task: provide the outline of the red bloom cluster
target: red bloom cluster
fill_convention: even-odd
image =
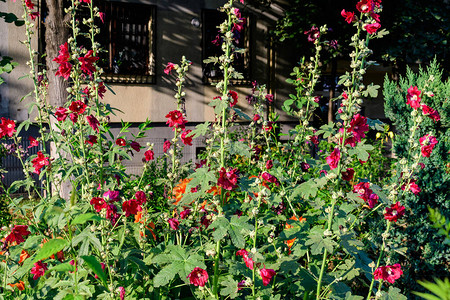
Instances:
[[[15,132],[16,132],[15,127],[15,122],[13,121],[2,117],[1,119],[0,126],[0,139],[4,137],[5,136],[12,137]]]
[[[178,230],[179,228],[179,223],[180,223],[178,219],[174,218],[169,218],[168,221],[170,227],[174,230]]]
[[[184,119],[184,117],[181,111],[177,110],[175,110],[170,112],[165,117],[168,118],[168,119],[166,123],[167,124],[175,130],[175,128],[179,128],[183,130],[185,128],[185,124],[188,122]]]
[[[31,0],[25,0],[25,4],[28,9],[30,10],[29,15],[32,20],[34,20],[40,15],[39,12],[35,11],[36,12],[30,11],[34,9],[34,5]]]
[[[192,146],[192,136],[188,136],[189,134],[192,130],[187,130],[183,132],[181,136],[181,139],[184,145],[187,145]]]
[[[195,269],[186,277],[189,279],[190,284],[192,284],[195,286],[201,286],[201,287],[205,286],[207,282],[209,277],[207,271],[201,268],[197,267],[193,268]]]
[[[93,50],[89,50],[85,55],[84,57],[79,57],[78,60],[80,61],[81,65],[80,67],[82,71],[83,72],[88,75],[91,76],[96,70],[94,63],[100,58],[98,57],[92,56],[93,54]]]
[[[409,182],[404,184],[401,188],[403,190],[410,190],[414,195],[418,195],[421,191],[420,187],[416,184],[416,180],[414,179],[410,179]]]
[[[90,116],[86,116],[88,123],[91,127],[92,129],[98,133],[99,133],[99,128],[100,122],[92,115],[88,115]]]
[[[346,171],[342,171],[342,179],[346,181],[351,181],[353,179],[354,175],[355,172],[353,168],[347,168]]]
[[[376,23],[368,24],[365,25],[364,28],[369,34],[375,34],[377,31],[381,26],[377,21]]]
[[[387,281],[392,284],[394,283],[397,278],[398,280],[403,273],[400,264],[395,264],[391,266],[382,266],[376,269],[374,273],[374,279],[376,280],[380,280]]]
[[[274,275],[275,277],[276,273],[273,269],[269,269],[264,268],[260,269],[260,274],[262,278],[263,282],[263,285],[266,286],[268,285],[273,277]]]
[[[26,237],[32,233],[26,229],[28,229],[28,225],[15,225],[12,230],[10,234],[5,238],[5,243],[7,243],[11,244],[15,242],[17,245],[22,243],[23,242],[24,242]]]
[[[147,150],[144,154],[145,158],[145,162],[146,160],[147,162],[154,159],[154,152],[152,150]]]
[[[166,140],[163,145],[163,150],[165,154],[168,150],[169,150],[171,146],[171,142],[168,140]]]
[[[125,139],[121,138],[117,138],[115,142],[115,144],[122,147],[126,146],[126,144],[127,144]]]
[[[331,170],[337,168],[339,161],[341,157],[339,148],[336,147],[333,151],[326,159],[327,164],[329,165]]]
[[[64,77],[67,80],[69,78],[72,67],[72,64],[69,63],[70,55],[67,42],[61,45],[60,46],[59,54],[56,58],[52,59],[59,64],[61,64],[60,65],[55,75]]]
[[[34,173],[39,174],[40,174],[42,168],[50,164],[49,161],[49,157],[44,156],[44,154],[40,151],[38,151],[37,155],[38,156],[31,160],[34,170],[35,168]]]
[[[232,107],[236,105],[238,100],[238,96],[237,92],[230,90],[228,93],[228,95],[231,99],[233,101],[230,101],[230,107]]]
[[[435,121],[439,121],[440,120],[440,116],[437,110],[433,109],[430,107],[424,104],[421,105],[421,106],[423,114],[427,116]]]
[[[223,166],[219,172],[219,178],[217,184],[219,186],[227,190],[233,190],[237,185],[238,176],[237,173],[237,169],[235,168],[228,171],[227,171]]]
[[[59,122],[64,121],[67,117],[68,116],[67,109],[63,107],[59,107],[56,111],[55,114],[55,116]]]
[[[320,36],[320,32],[318,28],[314,26],[312,26],[310,30],[304,32],[305,35],[307,35],[307,38],[309,42],[313,42],[319,38]]]
[[[344,17],[346,22],[350,24],[351,23],[355,21],[356,20],[355,13],[353,12],[346,12],[344,8],[341,12],[341,16]]]
[[[421,154],[425,157],[430,157],[432,151],[434,147],[438,142],[436,138],[433,136],[429,134],[427,134],[419,139],[419,140],[421,147]]]
[[[278,187],[279,185],[279,183],[276,177],[267,172],[263,172],[261,176],[264,180],[271,183],[275,183]]]
[[[33,278],[33,280],[36,280],[45,274],[45,272],[48,268],[47,269],[47,264],[42,262],[43,261],[39,261],[35,263],[33,268],[32,268],[30,273],[34,275]]]
[[[370,188],[370,183],[366,182],[362,182],[357,184],[353,187],[353,191],[358,194],[360,198],[364,200],[368,204],[371,209],[375,207],[375,206],[378,202],[379,196],[373,192]]]
[[[375,7],[379,7],[381,3],[381,0],[362,0],[356,4],[356,8],[362,13],[372,13]]]
[[[34,137],[30,136],[29,135],[29,139],[28,137],[30,144],[31,145],[26,148],[30,148],[35,147],[39,145],[39,143]]]
[[[393,222],[397,222],[397,220],[403,217],[405,213],[405,207],[400,204],[400,202],[396,202],[398,203],[393,204],[389,207],[386,208],[385,211],[384,215],[385,219],[390,221]]]
[[[345,145],[349,145],[353,147],[355,147],[357,142],[361,142],[361,139],[365,137],[365,133],[369,131],[369,127],[367,123],[367,118],[359,114],[356,114],[353,118],[350,123],[350,127],[347,129],[347,133],[351,133],[351,136],[345,140]],[[340,132],[343,132],[343,129],[341,127]]]
[[[249,269],[253,270],[254,266],[254,263],[252,259],[248,256],[249,252],[244,249],[240,249],[242,250],[238,250],[236,253],[237,256],[241,256],[244,260],[245,264]]]
[[[417,86],[411,86],[407,91],[407,104],[408,104],[415,110],[417,110],[420,106],[420,105],[421,97],[420,99],[421,92],[422,91],[418,90]]]

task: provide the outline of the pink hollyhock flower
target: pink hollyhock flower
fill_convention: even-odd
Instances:
[[[142,208],[139,203],[136,199],[132,199],[130,200],[124,201],[122,205],[122,209],[125,213],[126,218],[127,217],[131,215],[135,215],[140,211],[142,211]]]
[[[180,213],[180,217],[181,219],[185,219],[191,212],[191,211],[190,209],[186,209],[184,210]]]
[[[271,94],[267,94],[265,97],[266,100],[270,103],[272,103],[274,99],[274,96]]]
[[[165,117],[168,118],[168,119],[166,123],[167,125],[168,123],[169,127],[173,127],[173,131],[176,128],[184,129],[187,122],[184,118],[182,112],[178,111],[180,110],[175,110],[170,112]]]
[[[392,222],[397,222],[398,219],[403,217],[405,213],[405,207],[400,204],[400,202],[396,202],[398,203],[393,204],[389,207],[385,208],[385,211],[384,216],[386,220],[388,220]]]
[[[432,151],[434,147],[438,142],[436,138],[434,136],[427,134],[419,139],[419,140],[421,147],[421,153],[423,156],[424,157],[430,157]]]
[[[372,0],[363,0],[359,2],[358,2],[356,6],[357,9],[362,13],[368,13],[372,11],[374,6],[374,3],[373,5]]]
[[[141,205],[147,202],[147,198],[144,192],[142,191],[137,191],[135,194],[135,198],[138,202]]]
[[[238,291],[245,287],[246,286],[246,282],[247,281],[243,280],[239,282],[238,285]]]
[[[40,151],[38,151],[37,156],[36,158],[32,159],[32,162],[31,160],[34,170],[35,168],[34,173],[39,174],[40,174],[42,168],[50,164],[49,161],[49,157],[44,156],[44,154]]]
[[[15,122],[13,121],[2,117],[1,119],[0,126],[0,138],[4,137],[5,136],[12,137],[15,132],[16,132],[15,127]]]
[[[146,160],[147,162],[154,159],[154,152],[152,150],[147,150],[144,154],[145,158],[145,162]]]
[[[172,228],[174,230],[178,230],[179,228],[179,221],[177,219],[173,218],[169,218],[168,221],[170,228]]]
[[[374,23],[372,24],[368,24],[364,26],[364,29],[370,34],[375,34],[377,31],[381,26],[379,23]]]
[[[95,197],[90,200],[90,203],[99,214],[101,210],[107,207],[107,205],[104,199],[100,197]]]
[[[407,91],[407,104],[409,104],[413,109],[417,110],[420,106],[420,105],[421,97],[420,99],[421,92],[422,91],[418,90],[417,86],[411,86]]]
[[[99,17],[102,23],[104,24],[105,13],[103,12],[99,12]]]
[[[260,274],[262,278],[263,282],[263,285],[266,286],[268,285],[273,277],[274,275],[275,277],[276,273],[273,269],[269,269],[264,268],[260,269]]]
[[[137,152],[140,152],[141,148],[141,146],[138,142],[134,141],[133,140],[130,144],[130,147]]]
[[[84,57],[80,57],[77,59],[81,62],[81,66],[80,67],[82,71],[83,72],[90,76],[96,71],[96,69],[94,63],[100,58],[98,57],[92,56],[93,54],[93,50],[89,50],[85,55]]]
[[[115,142],[117,144],[115,145],[122,146],[120,147],[126,146],[126,142],[125,139],[121,138],[117,138]]]
[[[353,179],[354,175],[355,172],[353,168],[347,168],[345,172],[344,170],[341,174],[342,174],[342,179],[346,181],[351,181]]]
[[[59,107],[55,113],[55,115],[58,121],[63,121],[67,118],[68,114],[67,113],[67,109],[63,107]]]
[[[300,165],[303,172],[305,172],[309,170],[311,166],[307,163],[305,162],[301,162],[301,165]]]
[[[256,122],[261,118],[259,114],[255,114],[253,117],[253,121]]]
[[[263,172],[261,176],[264,180],[271,183],[275,183],[278,187],[279,185],[279,183],[276,177],[267,172]]]
[[[170,62],[169,62],[164,70],[164,73],[167,75],[169,75],[171,71],[175,69],[175,64],[174,64]]]
[[[268,160],[266,163],[266,169],[269,170],[273,167],[273,161],[272,160]]]
[[[339,162],[341,157],[339,148],[336,147],[333,151],[326,159],[327,164],[329,165],[331,170],[337,168]]]
[[[236,105],[238,100],[238,96],[237,92],[231,90],[228,92],[228,96],[231,97],[232,101],[230,101],[230,107],[232,107]]]
[[[370,15],[378,24],[380,21],[380,15],[377,14],[373,12],[371,12]]]
[[[86,105],[86,104],[79,100],[72,102],[69,107],[69,110],[78,115],[83,114],[85,111],[87,106]]]
[[[90,116],[86,116],[86,118],[91,128],[98,133],[99,133],[99,126],[100,124],[98,120],[92,115],[88,115]]]
[[[189,279],[190,284],[192,284],[195,286],[199,286],[203,287],[205,286],[207,282],[209,277],[207,271],[198,267],[193,268],[195,269],[186,277]]]
[[[309,42],[313,42],[319,38],[320,36],[320,32],[318,28],[314,26],[309,30],[308,31],[304,31],[304,34],[307,35],[307,38]]]
[[[30,148],[35,147],[39,145],[39,143],[34,137],[30,136],[29,135],[29,139],[28,137],[30,144],[31,145],[26,148]]]
[[[351,132],[353,133],[353,137],[360,143],[361,139],[365,137],[365,132],[369,132],[369,127],[367,123],[367,118],[359,114],[356,114],[353,118],[350,123],[350,127],[347,132]]]
[[[111,202],[116,202],[120,200],[120,192],[118,191],[107,190],[103,195],[103,197],[106,201]]]
[[[26,237],[32,233],[26,229],[28,229],[28,226],[26,225],[15,225],[12,230],[10,234],[5,238],[5,243],[10,243],[15,242],[18,244],[22,244],[20,243],[24,242]]]
[[[344,91],[342,94],[343,99],[347,100],[348,98],[348,94]]]
[[[34,275],[33,278],[33,280],[36,280],[45,274],[45,272],[47,269],[47,264],[42,262],[43,261],[39,261],[35,263],[33,268],[32,268],[30,273]]]
[[[237,170],[236,168],[232,169],[227,172],[225,168],[223,166],[219,172],[219,178],[217,184],[219,186],[227,190],[233,190],[237,185],[238,176],[237,175]]]
[[[373,193],[373,192],[370,188],[370,183],[368,182],[360,182],[353,187],[353,192],[357,193],[361,199],[368,203],[370,209],[374,208],[377,203],[379,198],[377,194]]]
[[[254,266],[254,263],[252,259],[247,255],[249,254],[245,249],[241,249],[236,252],[236,256],[240,256],[243,257],[245,264],[249,269],[253,270]]]
[[[120,300],[124,300],[125,298],[125,291],[124,287],[121,286],[117,289],[119,290],[119,294]]]
[[[169,150],[171,146],[171,142],[168,140],[166,140],[163,145],[163,150],[165,154],[168,150]]]
[[[97,136],[93,135],[88,135],[88,139],[85,142],[85,143],[90,145],[91,146],[92,146],[97,143]]]
[[[356,18],[354,12],[346,12],[344,8],[341,12],[341,16],[344,17],[346,22],[350,24],[351,23],[356,20]]]
[[[403,190],[410,190],[414,195],[418,195],[421,191],[420,187],[416,184],[416,180],[415,179],[411,179],[409,182],[409,183],[404,184],[401,188]]]
[[[181,135],[181,139],[184,145],[187,145],[192,146],[192,136],[188,136],[192,130],[188,130],[184,131]]]
[[[387,281],[392,284],[394,283],[397,278],[398,280],[403,273],[401,269],[400,263],[399,265],[398,263],[391,266],[382,266],[376,269],[374,273],[374,279],[376,280],[380,280]]]
[[[436,109],[435,110],[424,104],[421,105],[421,106],[423,113],[423,114],[427,116],[435,121],[439,121],[440,120],[440,116]]]

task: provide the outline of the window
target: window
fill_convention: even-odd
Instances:
[[[223,54],[221,47],[220,41],[218,38],[219,31],[218,26],[224,21],[226,17],[225,13],[214,10],[203,10],[202,14],[203,26],[203,37],[202,58],[205,59],[214,56],[219,56]],[[232,82],[236,85],[243,85],[250,84],[250,23],[251,19],[245,15],[246,21],[241,32],[234,34],[239,34],[236,39],[236,47],[243,49],[246,49],[245,53],[236,53],[234,59],[233,65],[237,72],[241,73],[244,78],[242,79],[233,79]],[[203,82],[208,83],[212,83],[220,81],[223,77],[223,73],[217,64],[209,63],[207,64],[203,63]]]

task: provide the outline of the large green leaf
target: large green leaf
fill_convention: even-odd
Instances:
[[[323,253],[323,250],[325,249],[329,252],[327,253],[332,253],[334,248],[334,247],[338,244],[329,237],[325,237],[324,234],[325,230],[321,228],[318,226],[312,228],[309,234],[308,239],[305,243],[305,245],[310,245],[311,247],[311,252],[314,256],[315,255]]]
[[[81,257],[89,268],[96,274],[106,288],[107,286],[107,280],[106,275],[102,268],[101,264],[97,261],[96,257],[92,256],[81,256]]]
[[[41,260],[45,259],[58,252],[64,249],[68,244],[68,242],[64,239],[52,239],[45,243],[40,250],[39,250],[34,258],[33,262],[35,263]]]
[[[88,213],[84,214],[78,215],[72,220],[71,225],[83,224],[87,222],[88,221],[93,221],[91,220],[100,221],[105,219],[103,218],[97,214],[93,213]]]

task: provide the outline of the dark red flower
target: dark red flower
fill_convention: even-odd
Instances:
[[[320,36],[320,32],[318,28],[314,26],[309,30],[304,32],[305,35],[307,35],[307,38],[309,42],[313,42],[319,38]]]
[[[109,221],[110,219],[111,225],[112,223],[113,227],[119,218],[119,214],[117,214],[117,208],[114,204],[110,204],[106,206],[106,217]]]
[[[10,234],[5,238],[5,243],[7,243],[12,244],[10,243],[15,242],[18,244],[22,244],[20,243],[24,242],[26,237],[32,233],[26,229],[28,229],[28,226],[26,225],[15,225],[12,230]]]
[[[253,270],[254,266],[254,263],[252,259],[248,256],[249,252],[244,249],[240,249],[242,250],[238,250],[236,253],[237,256],[242,256],[246,265],[249,269]]]
[[[356,20],[354,12],[346,12],[344,8],[341,12],[341,16],[344,17],[346,22],[350,24],[351,23]]]
[[[342,179],[346,181],[351,181],[353,178],[355,172],[353,168],[347,168],[345,172],[344,170],[341,174],[342,174]]]
[[[81,62],[81,66],[80,67],[83,72],[90,76],[96,71],[96,69],[94,64],[99,58],[91,55],[93,55],[93,50],[89,50],[85,55],[84,57],[80,57],[77,59]]]
[[[111,203],[116,202],[120,200],[120,192],[118,191],[112,190],[108,190],[103,194],[103,198],[107,201]]]
[[[126,146],[126,140],[122,138],[117,138],[115,142],[117,144],[115,145],[122,146],[120,147]]]
[[[430,157],[432,151],[434,147],[438,142],[436,138],[434,136],[427,134],[419,139],[421,147],[421,154],[425,157]]]
[[[133,140],[130,144],[130,147],[136,151],[136,152],[140,152],[141,146],[138,142],[134,141]]]
[[[69,107],[69,110],[78,115],[82,114],[85,112],[86,108],[87,107],[85,103],[79,100],[72,102]]]
[[[71,71],[72,67],[72,65],[68,62],[64,62],[62,63],[61,63],[56,73],[55,74],[56,76],[60,76],[66,79],[67,80],[70,76]]]
[[[164,70],[164,73],[167,75],[173,70],[175,69],[175,64],[174,64],[170,62],[169,62]]]
[[[381,26],[379,23],[373,23],[371,24],[366,24],[364,27],[365,30],[370,34],[375,34],[377,31]]]
[[[25,0],[25,4],[27,8],[31,10],[34,9],[34,5],[31,0]]]
[[[170,227],[174,230],[178,230],[179,228],[179,223],[178,219],[174,218],[169,218],[168,221]]]
[[[59,107],[55,113],[55,115],[58,121],[63,121],[67,118],[68,114],[67,113],[67,109],[63,107]]]
[[[230,107],[232,107],[236,105],[238,100],[238,96],[237,92],[230,90],[228,93],[228,95],[231,99],[233,101],[230,101]]]
[[[305,172],[309,170],[310,169],[310,165],[309,164],[305,162],[301,162],[301,165],[300,165],[303,172]]]
[[[373,192],[370,188],[370,183],[368,182],[360,182],[353,187],[353,191],[358,194],[361,199],[368,203],[369,207],[371,209],[375,207],[375,206],[378,202],[379,196]]]
[[[370,15],[378,24],[380,21],[380,16],[377,14],[373,12],[371,12]]]
[[[34,275],[33,278],[33,280],[36,280],[45,274],[45,272],[47,269],[47,264],[42,262],[43,261],[39,261],[35,263],[33,268],[31,269],[30,273]]]
[[[154,159],[154,152],[152,150],[148,150],[144,153],[145,159],[147,162]]]
[[[98,133],[99,133],[99,126],[100,124],[98,120],[92,115],[88,115],[90,116],[86,116],[86,118],[88,122],[88,123],[91,127],[92,129]]]
[[[186,209],[184,210],[180,213],[180,217],[181,219],[185,219],[191,212],[191,211],[190,209]]]
[[[331,170],[337,168],[339,162],[341,157],[339,148],[336,147],[333,151],[326,159],[327,164],[329,165]]]
[[[142,191],[137,191],[135,194],[135,198],[141,206],[142,205],[147,202],[147,198],[144,192]]]
[[[34,173],[39,174],[40,174],[42,168],[50,164],[49,161],[49,157],[44,156],[44,154],[40,151],[38,151],[37,156],[31,161],[34,168]]]
[[[163,145],[163,150],[165,154],[168,150],[169,150],[171,146],[171,142],[168,140],[166,140]]]
[[[389,207],[385,208],[385,212],[384,215],[385,219],[390,221],[393,222],[397,222],[397,220],[403,217],[405,213],[405,207],[400,204],[400,202],[396,202],[398,203],[393,204]]]
[[[398,263],[391,266],[382,266],[376,269],[374,273],[374,279],[376,280],[380,280],[387,281],[392,284],[394,283],[397,278],[398,280],[403,273],[401,269],[400,263],[399,265]]]
[[[92,146],[97,143],[97,136],[93,135],[88,135],[88,138],[85,142],[85,143],[90,145]]]
[[[418,90],[417,86],[411,86],[407,91],[407,104],[409,104],[413,109],[417,110],[420,106],[420,105],[421,97],[420,99],[421,92],[422,91]]]
[[[198,267],[193,268],[195,269],[186,277],[189,279],[190,284],[192,284],[195,286],[199,286],[203,287],[205,286],[207,282],[209,277],[207,271]]]
[[[266,169],[269,170],[273,167],[273,161],[272,160],[268,160],[266,163]]]
[[[374,7],[374,3],[372,3],[372,0],[362,0],[356,4],[356,8],[362,13],[368,13],[372,11]]]
[[[178,111],[180,110],[175,110],[170,112],[165,117],[168,118],[168,119],[166,123],[167,125],[168,123],[169,127],[173,127],[173,131],[176,128],[184,129],[187,122],[184,118],[182,112]]]
[[[273,128],[273,122],[269,121],[268,123],[267,121],[267,125],[264,125],[263,128],[266,132],[268,132],[272,130]]]
[[[107,207],[107,205],[104,199],[100,197],[95,197],[91,199],[90,204],[93,205],[94,209],[99,213],[102,209]]]
[[[27,148],[30,148],[35,147],[39,145],[39,143],[34,137],[30,136],[29,135],[29,139],[28,137],[30,144]]]
[[[223,166],[219,172],[219,178],[217,184],[219,186],[227,190],[233,190],[237,185],[238,176],[237,175],[237,170],[236,168],[232,169],[227,172],[225,168]]]
[[[70,59],[70,55],[67,42],[59,46],[60,49],[57,57],[52,60],[60,64],[66,63]]]
[[[259,114],[255,114],[253,118],[253,121],[256,122],[259,120],[261,119],[259,118],[261,118]]]
[[[74,124],[76,123],[78,119],[78,115],[73,113],[71,113],[70,115],[69,113],[69,118],[73,123]]]
[[[192,130],[188,130],[184,131],[181,135],[181,139],[184,145],[187,145],[192,146],[192,136],[189,136],[189,134],[190,134]]]
[[[4,137],[5,136],[12,137],[15,132],[16,132],[15,127],[15,122],[13,121],[2,117],[1,119],[0,126],[0,138]]]
[[[421,105],[421,106],[423,113],[423,114],[427,116],[435,121],[439,121],[440,120],[440,116],[436,109],[435,110],[424,104]]]
[[[40,16],[39,12],[35,11],[36,12],[31,12],[30,11],[29,16],[31,19],[32,20],[34,21],[36,18]]]
[[[136,212],[142,211],[142,208],[139,203],[136,199],[132,199],[123,202],[122,207],[123,212],[125,212],[125,216],[127,217],[131,215],[135,215],[138,213]]]
[[[410,190],[414,195],[418,195],[421,191],[420,187],[416,184],[416,180],[415,179],[411,179],[410,178],[409,183],[405,183],[401,188],[403,190]]]
[[[269,269],[264,268],[260,269],[260,274],[262,278],[263,282],[263,285],[266,286],[269,284],[272,278],[272,277],[276,275],[276,273],[273,269]]]
[[[261,176],[264,180],[271,183],[275,183],[278,187],[279,185],[279,183],[276,177],[267,172],[263,172]]]

